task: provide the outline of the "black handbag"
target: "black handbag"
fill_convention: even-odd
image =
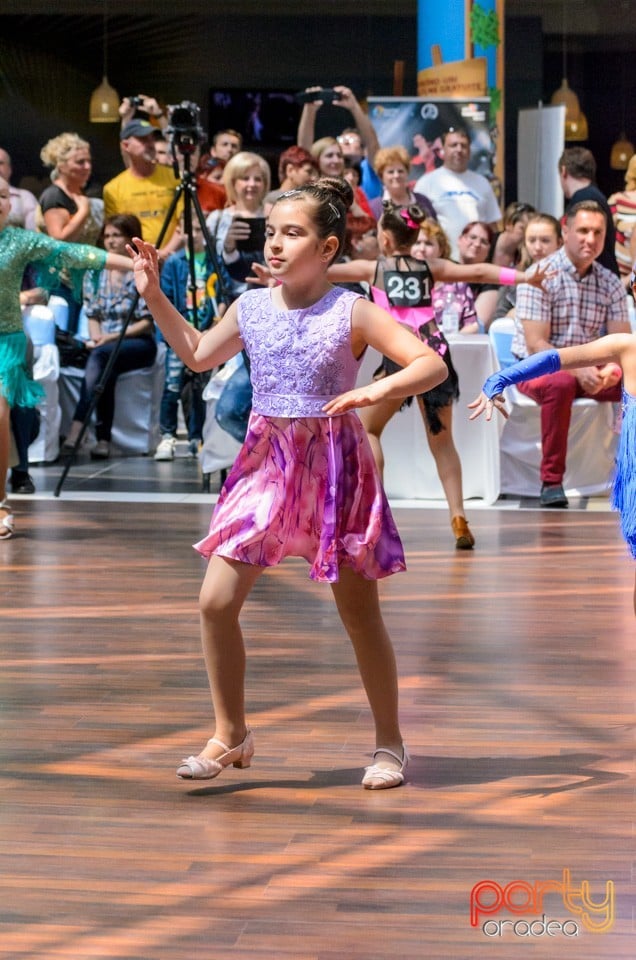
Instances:
[[[61,367],[68,367],[85,368],[89,352],[83,341],[77,339],[71,334],[56,326],[55,341],[59,354]]]

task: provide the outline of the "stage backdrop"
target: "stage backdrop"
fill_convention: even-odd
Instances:
[[[491,135],[490,120],[490,102],[488,98],[466,99],[434,99],[391,97],[382,98],[368,97],[369,113],[381,146],[404,145],[411,155],[410,179],[412,183],[422,175],[441,165],[441,134],[451,127],[462,127],[468,131],[471,141],[471,151],[470,168],[486,176],[491,182],[496,195],[500,200],[501,184],[494,171],[495,146]]]
[[[503,184],[504,156],[503,149],[504,105],[502,92],[504,88],[504,46],[505,0],[418,0],[418,95],[427,98],[475,98],[488,97],[491,103],[490,116],[492,136],[498,143],[494,165],[495,174],[499,182]]]

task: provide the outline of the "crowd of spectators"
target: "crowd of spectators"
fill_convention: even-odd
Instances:
[[[448,128],[432,143],[416,133],[408,147],[403,143],[380,145],[370,117],[348,86],[336,86],[328,93],[316,85],[307,89],[295,142],[274,159],[244,148],[242,134],[232,129],[213,131],[208,143],[199,143],[187,158],[208,235],[206,244],[199,221],[185,225],[178,187],[183,177],[184,158],[174,146],[164,110],[155,98],[143,95],[121,102],[119,138],[122,168],[95,197],[89,190],[92,171],[91,145],[73,132],[63,132],[43,145],[40,156],[52,182],[39,197],[12,184],[11,156],[0,147],[0,176],[9,185],[11,208],[8,224],[49,234],[54,239],[96,245],[123,252],[135,233],[158,246],[167,293],[189,322],[208,325],[250,284],[263,261],[264,226],[269,211],[279,196],[321,176],[348,178],[356,196],[348,217],[347,259],[373,260],[380,254],[378,224],[387,206],[406,212],[416,206],[422,213],[420,234],[411,252],[414,259],[449,257],[465,265],[489,262],[506,269],[524,267],[555,251],[561,241],[560,225],[520,199],[502,209],[490,179],[470,168],[471,144],[468,129]],[[79,338],[82,314],[89,322],[84,334],[88,356],[85,383],[65,449],[73,448],[90,397],[130,310],[130,323],[119,361],[99,401],[96,457],[109,457],[116,375],[154,363],[156,334],[144,303],[135,303],[130,276],[105,270],[99,278],[87,278],[81,291],[61,273],[51,287],[69,306],[68,332]],[[636,165],[630,163],[624,192],[606,200],[595,183],[596,167],[589,149],[567,148],[558,164],[571,234],[578,203],[594,201],[602,214],[603,238],[593,271],[597,281],[614,291],[613,274],[620,274],[626,288],[633,258],[636,210]],[[514,290],[481,283],[437,283],[431,291],[431,310],[440,329],[451,301],[463,335],[486,332],[494,318],[516,316],[518,353],[542,349],[550,336],[543,325],[537,337],[542,293],[533,293],[532,314],[520,313]],[[168,348],[158,460],[172,460],[176,452],[178,400],[182,401],[190,454],[198,454],[205,415],[202,385]],[[226,384],[215,413],[221,426],[239,440],[244,436],[250,405],[249,360],[245,357]],[[33,420],[16,408],[11,417],[17,448],[22,451],[13,490],[24,494],[34,490],[24,457],[26,438],[33,436]],[[315,137],[317,115],[325,101],[343,109],[343,123],[328,136]],[[46,297],[27,270],[23,279],[23,304],[42,301]],[[543,231],[551,242],[541,246],[537,239]],[[588,255],[581,280],[592,270]],[[594,315],[598,304],[588,302],[586,310]],[[588,336],[584,322],[575,337]],[[602,324],[594,323],[588,329],[603,333]],[[553,476],[543,476],[544,484],[556,482]]]

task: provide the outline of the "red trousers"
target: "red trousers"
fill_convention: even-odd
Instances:
[[[575,377],[569,371],[560,371],[555,374],[547,375],[517,384],[518,390],[532,399],[541,406],[541,429],[542,455],[540,472],[542,483],[550,485],[562,483],[566,464],[567,445],[572,403],[575,399],[586,397],[602,402],[619,402],[622,395],[620,383],[611,388],[605,389],[594,395],[585,392]]]

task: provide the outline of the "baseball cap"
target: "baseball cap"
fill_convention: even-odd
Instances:
[[[144,137],[154,133],[158,130],[153,124],[146,120],[140,119],[133,119],[123,126],[120,132],[120,141],[129,137]]]

